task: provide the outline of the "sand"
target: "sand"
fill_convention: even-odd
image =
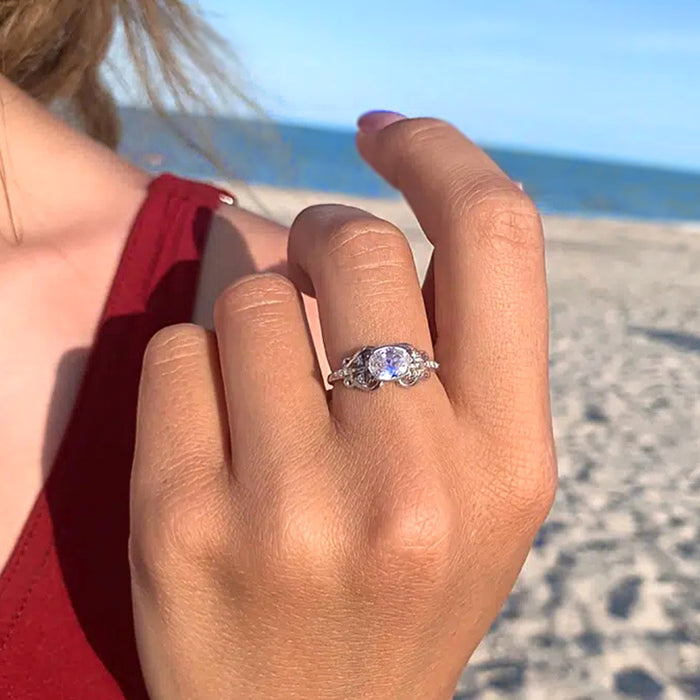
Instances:
[[[561,483],[554,507],[538,537],[513,594],[464,673],[457,698],[606,699],[624,697],[674,699],[700,695],[700,227],[545,216],[551,315],[551,387]],[[335,201],[362,207],[401,225],[412,244],[419,270],[426,269],[430,248],[404,203],[257,187],[248,192],[232,184],[243,205],[256,209],[255,195],[277,219],[288,224],[297,212],[312,203]]]

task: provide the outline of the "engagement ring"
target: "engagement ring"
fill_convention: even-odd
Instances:
[[[328,378],[329,383],[342,381],[345,387],[369,391],[376,390],[386,382],[395,382],[404,387],[412,386],[422,379],[428,379],[433,371],[439,369],[439,363],[430,359],[429,355],[406,343],[378,346],[366,346],[343,360],[341,368],[331,373]]]

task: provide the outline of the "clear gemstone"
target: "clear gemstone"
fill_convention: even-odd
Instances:
[[[378,381],[390,381],[398,379],[406,375],[409,371],[411,361],[411,357],[408,351],[404,348],[397,346],[384,346],[376,349],[372,352],[367,365],[370,374]]]

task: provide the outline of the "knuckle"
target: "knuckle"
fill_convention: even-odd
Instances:
[[[172,575],[173,568],[188,563],[200,566],[218,561],[225,555],[220,551],[223,543],[229,541],[215,514],[216,509],[205,507],[199,499],[183,498],[175,499],[162,495],[152,497],[133,514],[129,545],[129,560],[133,573],[143,581],[161,581]]]
[[[132,506],[130,535],[128,545],[129,560],[132,574],[141,581],[158,581],[164,573],[167,567],[166,559],[169,555],[169,551],[163,544],[159,525],[163,522],[164,504],[164,498],[151,496],[147,499],[140,499],[139,508]]]
[[[424,117],[399,121],[390,128],[379,133],[389,138],[397,139],[401,142],[402,150],[410,153],[413,148],[422,149],[426,143],[433,143],[442,139],[447,135],[452,135],[457,132],[456,127],[444,120],[431,117]]]
[[[505,484],[506,495],[506,501],[512,510],[520,514],[527,514],[532,519],[539,522],[544,520],[552,506],[556,495],[558,482],[556,460],[552,449],[544,449],[511,461],[513,466],[511,476]]]
[[[266,523],[265,530],[269,534],[264,538],[268,545],[268,550],[265,557],[271,570],[271,577],[279,580],[284,583],[292,579],[302,578],[309,584],[319,584],[326,585],[335,578],[339,563],[340,551],[337,543],[344,539],[328,523],[337,522],[330,518],[326,508],[311,507],[308,502],[297,504],[295,499],[290,498],[288,503],[276,509],[273,523]]]
[[[222,292],[215,302],[214,314],[216,319],[233,316],[257,316],[266,309],[272,309],[296,301],[296,290],[292,282],[284,276],[274,273],[248,275],[235,282]]]
[[[195,324],[183,323],[164,328],[155,333],[148,343],[144,353],[143,363],[145,367],[157,367],[163,364],[169,365],[198,356],[207,345],[208,341],[208,332],[203,328]]]
[[[541,220],[534,202],[514,185],[500,178],[496,180],[491,175],[469,186],[466,190],[459,193],[461,204],[456,208],[457,214],[462,220],[467,222],[477,241],[489,245],[505,245],[509,248],[515,248],[519,252],[529,251],[540,252],[544,244]]]
[[[378,561],[384,564],[396,563],[402,568],[430,569],[433,575],[438,574],[451,561],[458,525],[455,501],[446,490],[432,485],[412,487],[400,500],[382,506],[372,520],[370,528],[370,549]]]
[[[385,269],[397,266],[404,266],[412,261],[411,249],[403,233],[396,227],[387,221],[370,216],[354,218],[339,225],[328,238],[325,256],[337,267],[344,271],[356,272],[371,271],[377,268]]]
[[[290,236],[295,239],[299,231],[313,229],[318,223],[331,219],[341,206],[336,204],[315,204],[302,209],[295,218],[290,228]]]
[[[388,174],[390,181],[401,190],[403,187],[404,173],[408,170],[417,162],[423,162],[426,155],[447,148],[452,148],[456,137],[463,139],[464,137],[453,125],[443,120],[431,118],[418,118],[402,120],[379,132],[379,138],[384,149],[388,152],[396,154]]]

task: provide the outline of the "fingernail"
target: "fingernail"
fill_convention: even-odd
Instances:
[[[522,182],[518,181],[514,181],[516,186],[522,191],[524,191],[524,186]]]
[[[379,110],[367,112],[358,119],[358,128],[364,133],[375,133],[396,122],[406,119],[406,116],[396,112],[390,111],[384,111]]]

